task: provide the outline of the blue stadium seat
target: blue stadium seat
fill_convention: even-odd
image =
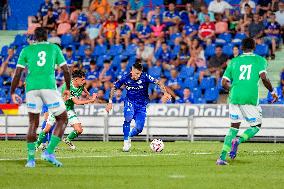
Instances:
[[[0,88],[0,97],[5,97],[6,95],[6,91],[5,90]]]
[[[109,51],[108,50],[108,55],[112,56],[116,56],[121,54],[123,50],[123,49],[122,45],[111,45]]]
[[[227,43],[231,43],[232,37],[233,36],[229,33],[223,33],[219,35],[216,40],[216,44],[219,45],[225,45]]]
[[[81,45],[78,50],[77,52],[77,56],[83,57],[85,54],[84,52],[87,46],[88,45]]]
[[[201,94],[201,89],[198,87],[196,87],[191,90],[191,91],[193,95],[193,98],[196,99],[201,97],[202,93]]]
[[[15,37],[13,44],[14,45],[18,47],[22,45],[26,44],[26,36],[24,35],[17,34]]]
[[[148,69],[148,74],[157,79],[160,78],[160,77],[162,73],[162,68],[157,66],[154,66]]]
[[[1,56],[6,57],[7,56],[9,47],[6,45],[2,47],[1,52]]]
[[[200,97],[198,98],[194,98],[194,104],[205,104],[206,102],[204,98]]]
[[[3,86],[4,79],[2,79],[4,78],[0,76],[0,87]],[[2,89],[1,87],[0,90]]]
[[[237,33],[232,41],[233,44],[236,45],[241,45],[241,41],[247,37],[245,33]]]
[[[72,44],[73,40],[73,36],[70,34],[65,34],[61,36],[61,44],[64,48],[67,47],[67,46]]]
[[[268,104],[269,103],[267,99],[268,98],[263,98],[265,99],[259,99],[259,104]]]
[[[215,54],[215,49],[216,45],[214,44],[210,44],[206,46],[205,51],[205,57],[208,58]]]
[[[186,78],[182,84],[182,87],[185,88],[190,88],[192,90],[194,88],[198,86],[198,80],[193,77],[188,77],[190,78]]]
[[[5,96],[4,97],[0,97],[0,104],[6,104],[7,102],[7,100]]]
[[[206,89],[204,96],[206,103],[216,103],[219,97],[219,90],[215,87],[211,87],[213,88]]]
[[[195,68],[194,67],[190,67],[183,65],[185,66],[182,66],[179,76],[180,78],[185,79],[189,77],[192,77],[194,74]]]
[[[262,56],[266,56],[264,57],[268,56],[269,52],[269,47],[265,44],[257,44],[255,49],[254,53],[259,55]]]
[[[212,0],[204,0],[204,1],[208,7],[208,5],[209,5],[211,1],[214,1]]]
[[[231,43],[227,43],[229,44],[224,45],[222,49],[224,54],[230,57],[231,56],[233,55],[233,45]]]
[[[200,88],[203,89],[207,89],[211,88],[215,86],[215,79],[212,77],[204,77],[201,82],[200,84]]]

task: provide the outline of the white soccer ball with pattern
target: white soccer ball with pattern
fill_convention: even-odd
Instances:
[[[153,152],[161,152],[164,148],[164,144],[162,140],[160,139],[155,139],[151,142],[150,147]]]

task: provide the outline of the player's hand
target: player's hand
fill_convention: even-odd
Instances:
[[[169,93],[165,93],[162,97],[161,101],[162,99],[162,103],[165,103],[172,98],[170,94]]]
[[[279,97],[278,96],[278,95],[276,91],[273,91],[271,94],[273,98],[272,102],[270,103],[274,103],[277,102]]]
[[[63,93],[63,97],[64,101],[67,101],[70,97],[70,91],[69,90],[65,90]]]
[[[14,93],[12,95],[11,93],[11,98],[14,104],[21,104],[22,102],[22,98],[18,95]]]
[[[91,99],[93,104],[96,100],[97,102],[97,97],[98,97],[97,93],[93,93],[93,94],[90,99],[90,101]]]
[[[108,103],[106,106],[106,108],[105,108],[108,113],[112,110],[112,103]]]

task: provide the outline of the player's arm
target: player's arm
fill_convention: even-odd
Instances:
[[[156,80],[156,82],[155,82],[160,88],[163,93],[162,102],[165,103],[172,98],[170,94],[168,93],[165,85],[160,80]]]
[[[78,105],[82,105],[92,103],[96,100],[95,99],[91,99],[83,100],[73,97],[75,98],[72,98],[72,100],[74,103],[74,104]]]
[[[223,88],[227,91],[230,91],[231,86],[232,72],[232,65],[234,61],[235,60],[231,60],[231,62],[229,62],[227,67],[223,75],[222,79],[222,83],[221,83]]]
[[[124,83],[125,77],[122,77],[121,79],[114,83],[113,87],[111,89],[110,94],[109,101],[106,106],[106,108],[105,108],[108,113],[111,111],[112,107],[112,100],[117,89],[121,88],[121,87]]]
[[[260,77],[264,85],[269,91],[271,94],[273,98],[273,99],[272,103],[276,102],[278,100],[278,96],[276,90],[274,90],[272,85],[269,79],[266,74],[266,72],[262,72],[261,74],[260,72]]]
[[[16,88],[18,87],[21,76],[24,69],[25,68],[19,67],[17,67],[12,81],[11,86],[10,92],[13,103],[17,104],[19,103],[18,100],[21,101],[22,101],[21,98],[22,97],[20,97],[16,94],[15,93]]]

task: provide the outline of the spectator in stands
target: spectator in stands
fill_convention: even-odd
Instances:
[[[212,42],[210,41],[215,38],[215,25],[214,23],[210,21],[210,15],[205,15],[205,22],[201,24],[199,28],[198,35],[200,39],[208,44]]]
[[[196,16],[192,14],[190,14],[189,18],[189,22],[187,24],[183,26],[183,37],[187,39],[185,40],[190,40],[198,34],[198,30],[199,26],[196,22]]]
[[[281,0],[272,0],[271,2],[271,6],[270,10],[273,12],[275,12],[279,10],[279,1]]]
[[[164,30],[166,26],[165,25],[161,23],[161,18],[160,20],[157,16],[155,19],[155,24],[151,26],[152,34],[151,33],[152,39],[156,40],[154,41],[161,40],[163,39],[165,34]]]
[[[151,33],[151,29],[149,25],[148,26],[148,22],[146,18],[145,17],[142,21],[142,25],[139,26],[137,30],[138,38],[144,40],[142,39],[146,39],[150,37]]]
[[[131,37],[131,29],[128,25],[127,23],[123,22],[124,23],[120,23],[118,29],[117,37],[116,42],[116,44],[120,44],[120,40],[121,38],[124,42],[125,46],[128,46],[130,37]]]
[[[284,69],[283,69],[280,76],[280,86],[282,86],[283,88],[284,84]]]
[[[223,14],[224,13],[226,9],[232,9],[232,6],[230,4],[223,0],[214,0],[210,2],[209,5],[208,10],[211,12],[215,13],[219,13]]]
[[[150,25],[155,25],[156,23],[156,19],[157,17],[160,21],[160,24],[163,20],[163,14],[161,12],[161,8],[160,6],[156,6],[155,9],[156,10],[150,11],[149,11],[147,15],[147,19]]]
[[[228,24],[226,20],[222,18],[222,14],[215,14],[215,21],[216,19],[215,28],[216,28],[215,33],[218,34],[227,33],[228,31]]]
[[[167,27],[174,26],[177,24],[181,23],[179,22],[181,21],[178,13],[175,9],[175,5],[172,3],[170,3],[168,8],[169,10],[164,12],[163,18],[163,22],[165,23]]]
[[[126,16],[128,1],[124,0],[119,0],[115,2],[113,7],[112,11],[115,16],[115,21],[116,19],[119,23],[123,23],[126,19]]]
[[[193,15],[195,16],[197,15],[197,11],[195,10],[194,9],[191,3],[187,3],[186,6],[186,10],[180,11],[179,15],[181,19],[181,22],[184,24],[188,24],[189,22],[189,16]]]
[[[106,38],[110,43],[111,44],[113,44],[114,40],[114,39],[116,36],[116,30],[118,26],[117,20],[116,22],[115,19],[114,15],[110,15],[108,19],[103,25],[103,31],[104,35]]]
[[[95,46],[95,41],[98,37],[102,35],[102,25],[98,22],[97,21],[95,17],[96,16],[89,16],[89,23],[86,27],[86,33],[88,37],[89,41],[90,39],[91,47],[94,48]]]
[[[99,78],[99,72],[97,67],[96,64],[95,60],[92,59],[90,62],[90,69],[86,74],[86,88],[89,88],[92,84],[93,81]]]
[[[86,10],[82,11],[80,9],[76,10],[80,12],[77,18],[77,21],[74,27],[76,29],[80,31],[83,31],[85,28],[87,24],[88,20],[88,19],[87,15]]]
[[[76,23],[77,25],[78,18],[81,13],[82,12],[80,8],[77,7],[76,10],[73,11],[70,16],[70,22],[73,27]]]
[[[58,67],[55,72],[55,75],[57,87],[59,87],[63,85],[64,83],[64,74],[61,68],[59,67]]]
[[[277,45],[280,43],[280,31],[281,27],[279,23],[277,21],[276,23],[276,18],[274,13],[273,12],[270,16],[270,20],[267,24],[265,28],[264,34],[265,32],[264,43],[265,43],[272,46],[271,53],[271,59],[275,59],[275,53]]]
[[[14,47],[10,46],[8,50],[8,54],[7,58],[5,58],[1,66],[1,69],[2,75],[11,76],[13,75],[14,71],[16,68],[17,61],[17,57],[15,55],[15,51]]]
[[[245,14],[243,14],[239,21],[237,26],[237,30],[240,31],[244,32],[248,30],[248,27],[252,22],[253,15],[252,10],[248,4],[246,4],[245,7]]]
[[[174,68],[170,70],[170,77],[168,81],[167,85],[170,90],[171,91],[167,91],[172,95],[171,93],[173,93],[173,97],[176,99],[180,99],[177,97],[181,96],[181,90],[180,92],[181,86],[180,84],[181,82],[180,78],[178,78],[178,71]]]
[[[150,94],[149,97],[151,101],[151,103],[159,103],[161,98],[163,95],[163,94],[159,86],[155,85],[154,89],[153,90]],[[160,81],[162,84],[166,85],[167,79],[165,76],[161,76]],[[168,92],[170,91],[172,92],[171,95],[173,92],[167,87],[166,87]]]
[[[177,56],[177,60],[175,62],[175,66],[183,65],[187,63],[189,61],[190,55],[189,48],[187,44],[186,43],[182,41],[180,44],[180,50]]]
[[[88,70],[86,71],[90,70],[90,63],[92,59],[92,51],[90,46],[87,46],[84,52],[85,53],[84,57],[80,57],[82,58],[82,67],[86,70]]]
[[[74,53],[71,45],[70,47],[68,47],[66,48],[65,59],[69,68],[71,69],[69,70],[73,70],[73,68],[77,63],[78,62],[73,53]]]
[[[254,14],[253,18],[253,22],[248,25],[248,27],[249,37],[253,38],[257,38],[263,36],[263,33],[265,28],[263,22],[262,22],[259,14]]]
[[[65,10],[67,9],[62,9],[60,14],[59,15],[59,16],[57,20],[57,24],[65,23],[69,23],[69,15],[67,11]]]
[[[201,24],[205,22],[205,18],[208,14],[209,16],[209,18],[211,22],[214,22],[215,20],[214,14],[213,12],[209,12],[206,6],[201,6],[201,10],[199,14],[198,15],[198,19],[200,23]]]
[[[53,5],[51,1],[49,0],[45,0],[45,2],[43,2],[40,6],[39,12],[40,12],[43,17],[47,15],[48,10],[53,8]]]
[[[245,5],[249,5],[250,8],[254,10],[256,6],[255,2],[252,0],[242,0],[240,4],[241,12],[241,14],[246,14],[246,8],[247,6]]]
[[[62,10],[60,7],[60,2],[58,1],[57,0],[54,4],[53,8],[52,6],[53,10],[53,15],[56,20],[58,19],[60,14],[61,14]]]
[[[233,54],[232,58],[235,58],[240,55],[239,48],[238,46],[234,46],[233,49]]]
[[[95,93],[97,93],[102,86],[101,80],[100,82],[99,79],[97,79],[93,81],[91,87],[89,91],[91,96],[92,95]]]
[[[258,4],[256,8],[256,12],[261,16],[262,16],[267,13],[268,9],[269,11],[271,7],[271,0],[258,0],[258,1],[257,5]]]
[[[2,0],[0,3],[0,12],[2,24],[2,30],[6,30],[7,28],[7,23],[6,23],[8,18],[11,14],[11,12],[9,4],[8,5],[8,0]]]
[[[217,46],[215,50],[215,55],[214,55],[209,59],[208,66],[208,70],[200,72],[200,78],[199,76],[200,81],[202,80],[204,76],[214,76],[216,80],[217,83],[221,77],[221,75],[226,67],[227,65],[228,57],[224,54],[223,53],[222,48],[221,46]]]
[[[206,3],[204,1],[206,0],[194,0],[190,3],[192,3],[194,10],[200,11],[202,6],[206,6]]]
[[[192,97],[191,92],[189,88],[184,88],[183,91],[183,97],[177,100],[176,103],[182,103],[189,104],[193,104],[194,102],[193,95]]]
[[[169,69],[169,65],[171,64],[169,64],[171,61],[172,55],[171,51],[166,42],[163,42],[161,45],[161,51],[158,45],[157,47],[157,51],[158,51],[157,56],[158,62],[159,60],[162,64],[164,69]]]
[[[107,100],[105,98],[105,94],[104,90],[100,89],[99,91],[98,89],[97,95],[98,103],[107,103]]]
[[[124,99],[122,95],[123,95],[122,92],[122,90],[121,89],[117,89],[115,94],[112,100],[113,103],[119,104],[124,102]]]
[[[54,30],[52,30],[50,34],[50,37],[48,38],[48,42],[56,44],[60,46],[61,44],[61,38],[59,37],[58,36],[56,31]]]
[[[49,10],[48,8],[47,16],[46,14],[43,18],[43,27],[44,27],[49,31],[51,31],[55,29],[56,27],[56,21],[53,15],[53,10],[51,7]]]
[[[127,66],[128,61],[127,59],[123,59],[120,64],[120,66],[117,70],[115,74],[115,75],[117,79],[121,79],[123,75],[127,74],[129,70],[128,71]]]
[[[140,21],[142,17],[142,13],[144,5],[142,0],[129,0],[129,2],[127,8],[127,21],[132,23],[139,22],[140,22]]]
[[[207,66],[206,65],[206,61],[204,53],[204,50],[202,46],[197,38],[195,38],[190,41],[190,58],[187,64],[187,66],[191,66],[199,68]]]
[[[279,4],[279,10],[275,13],[276,19],[276,20],[280,25],[281,27],[282,39],[284,39],[284,2],[282,1],[280,1]]]
[[[105,60],[104,63],[103,68],[100,73],[99,76],[100,81],[104,82],[108,81],[112,81],[110,80],[114,79],[113,76],[113,69],[112,71],[110,64],[111,66],[111,64],[110,60]]]
[[[147,67],[151,67],[152,66],[152,62],[154,62],[154,48],[145,45],[144,41],[140,41],[138,44],[138,47],[136,51],[136,55],[137,59],[141,59],[143,64],[144,64],[143,66],[147,68]]]
[[[111,7],[108,1],[109,0],[93,0],[91,4],[90,3],[90,7],[89,9],[92,14],[94,13],[100,16],[100,18],[104,19],[105,17],[109,17],[107,16],[109,15],[111,11]]]

